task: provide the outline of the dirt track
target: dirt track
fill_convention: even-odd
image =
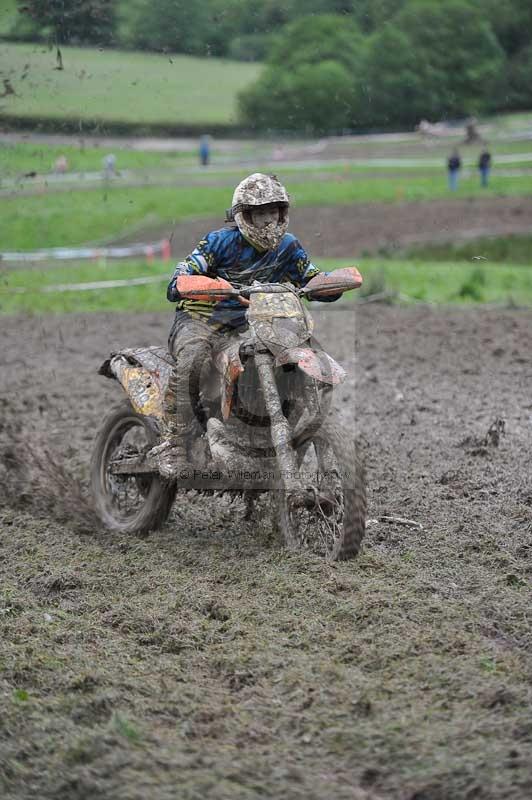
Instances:
[[[422,529],[380,522],[369,523],[365,552],[356,562],[331,567],[306,556],[287,556],[272,537],[265,507],[252,525],[242,522],[241,509],[206,501],[192,511],[183,497],[169,526],[145,540],[80,533],[33,510],[30,497],[0,508],[0,625],[3,629],[0,680],[0,790],[5,798],[108,799],[278,797],[425,800],[527,798],[532,795],[532,694],[530,603],[532,508],[531,466],[532,420],[531,314],[522,312],[457,311],[371,306],[344,308],[318,309],[319,336],[352,376],[339,393],[340,413],[367,442],[371,521],[388,514],[420,522]],[[117,386],[95,374],[100,361],[116,346],[164,342],[169,315],[85,315],[77,317],[0,319],[3,424],[15,420],[50,441],[83,480],[94,434],[104,413],[120,394]],[[506,432],[497,448],[485,434],[496,417],[505,418]]]
[[[358,204],[348,206],[297,208],[297,197],[290,215],[290,229],[302,242],[313,258],[349,258],[377,252],[382,246],[391,249],[418,242],[457,241],[492,235],[529,234],[532,227],[532,198],[500,197],[464,200]],[[208,231],[221,227],[223,221],[222,216],[185,221],[172,228],[167,225],[132,233],[115,241],[153,241],[164,236],[171,236],[173,256],[177,259],[184,257]]]

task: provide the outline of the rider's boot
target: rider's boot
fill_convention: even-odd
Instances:
[[[180,424],[175,421],[170,422],[166,421],[162,426],[160,442],[148,452],[147,458],[155,464],[161,476],[167,479],[172,479],[183,469],[189,465],[186,443],[189,424]]]

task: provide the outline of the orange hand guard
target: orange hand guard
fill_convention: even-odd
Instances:
[[[229,282],[222,278],[213,279],[206,276],[182,275],[175,280],[175,286],[180,295],[187,299],[211,302],[217,302],[229,296],[234,296],[238,294]]]
[[[356,267],[346,267],[335,271],[329,275],[320,274],[311,279],[305,286],[306,290],[311,290],[312,296],[324,296],[337,295],[346,291],[358,288],[362,285],[363,279]]]

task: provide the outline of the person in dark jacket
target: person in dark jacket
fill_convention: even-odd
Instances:
[[[461,161],[458,150],[455,149],[448,160],[447,164],[448,172],[448,182],[450,191],[455,191],[458,186],[458,178],[461,167]]]
[[[487,149],[484,149],[479,156],[478,167],[480,175],[481,183],[481,187],[488,187],[489,176],[491,167],[491,155]]]
[[[210,161],[210,135],[202,135],[200,139],[199,151],[200,163],[203,166],[208,166]]]

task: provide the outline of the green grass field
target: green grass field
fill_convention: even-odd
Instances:
[[[102,184],[86,190],[47,188],[45,175],[59,154],[67,154],[71,171],[100,170],[104,148],[22,143],[0,146],[0,176],[10,179],[32,169],[44,176],[20,189],[7,181],[0,202],[0,238],[2,250],[27,250],[111,241],[126,232],[142,239],[149,228],[166,225],[170,234],[174,224],[185,219],[218,216],[221,221],[236,181],[251,170],[249,163],[230,163],[231,158],[257,159],[252,168],[267,171],[275,170],[288,186],[295,207],[329,206],[380,201],[391,203],[449,198],[444,168],[411,165],[412,152],[397,160],[397,167],[379,170],[369,164],[341,165],[308,162],[299,166],[275,164],[271,156],[274,144],[248,140],[234,153],[228,152],[208,170],[196,170],[197,156],[193,141],[189,150],[168,154],[119,149],[118,164],[122,169],[135,170],[152,184],[140,187],[120,186],[119,179],[107,188]],[[370,291],[385,291],[428,302],[457,303],[486,302],[532,304],[532,290],[527,270],[514,264],[532,265],[529,237],[512,237],[460,245],[455,253],[446,245],[429,245],[404,251],[390,261],[384,252],[381,262],[363,260],[363,266]],[[89,310],[167,309],[163,284],[118,289],[58,294],[10,294],[9,288],[31,286],[36,280],[45,283],[65,283],[169,273],[169,265],[112,263],[105,266],[90,264],[63,266],[48,270],[3,271],[0,304],[2,313]],[[480,188],[475,170],[466,171],[453,198],[523,196],[532,194],[530,162],[522,161],[529,169],[522,175],[507,176],[494,174],[488,190]],[[499,143],[510,148],[516,157],[530,151],[532,144],[525,140]],[[420,142],[413,157],[426,157],[425,145]],[[480,253],[490,261],[472,262],[471,257]],[[391,141],[387,152],[378,153],[385,158],[393,153]],[[474,164],[472,151],[463,160]],[[175,185],[156,185],[163,178]],[[505,261],[504,267],[488,263]]]
[[[469,261],[474,258],[501,263],[532,265],[532,236],[520,235],[510,235],[504,237],[480,238],[470,242],[420,244],[391,253],[391,257],[405,260],[426,261],[445,261],[449,262],[464,261]]]
[[[168,224],[170,230],[174,222],[191,217],[223,215],[223,210],[229,206],[235,180],[233,175],[226,175],[219,185],[209,186],[117,188],[51,193],[42,185],[41,194],[26,196],[14,192],[0,198],[0,238],[3,250],[27,250],[98,242],[120,234],[124,230],[139,229],[146,225]],[[373,177],[356,176],[348,172],[338,173],[334,178],[305,175],[305,180],[299,180],[293,172],[284,173],[278,170],[279,177],[287,183],[294,206],[319,206],[381,201],[390,202],[419,201],[449,197],[445,176]],[[494,177],[488,190],[480,189],[476,175],[464,180],[455,194],[457,198],[504,195],[525,196],[532,192],[532,174],[515,177]]]
[[[454,147],[458,147],[465,161],[475,162],[483,142],[464,145],[463,129],[458,128],[456,134],[448,137],[425,139],[408,132],[400,139],[388,138],[376,138],[369,140],[362,136],[355,135],[335,140],[335,148],[356,158],[359,152],[371,150],[374,157],[384,157],[445,158]],[[532,151],[532,144],[530,137],[532,126],[525,118],[522,129],[517,129],[511,138],[497,127],[496,117],[493,122],[487,123],[486,139],[485,143],[494,156]]]
[[[104,156],[111,151],[110,147],[53,146],[34,143],[7,144],[0,142],[0,188],[4,178],[18,178],[26,173],[35,172],[42,176],[53,172],[56,159],[60,156],[66,156],[69,172],[89,172],[102,170],[102,161]],[[165,153],[147,152],[127,148],[111,149],[117,158],[117,169],[142,170],[153,168],[165,169],[191,163],[197,163],[197,147],[191,147],[189,151]]]
[[[256,78],[261,67],[255,64],[188,57],[67,47],[62,48],[64,70],[56,70],[56,52],[38,44],[15,44],[3,42],[0,51],[0,74],[9,77],[16,94],[3,98],[3,113],[8,115],[60,120],[73,119],[88,123],[114,121],[120,122],[175,125],[198,124],[235,124],[235,95]]]
[[[6,35],[10,30],[14,23],[17,16],[17,0],[0,0],[0,36]]]
[[[177,221],[185,217],[219,213],[227,206],[229,191],[223,188],[216,188],[206,191],[202,186],[181,191],[171,188],[95,190],[26,197],[5,197],[0,200],[1,238],[5,249],[34,249],[101,240],[133,227],[165,221]]]
[[[403,152],[395,142],[358,142],[352,138],[333,146],[338,149],[338,158],[352,161],[348,164],[323,163],[321,169],[338,175],[389,172],[399,172],[438,176],[443,170],[450,145],[439,142],[427,146],[424,142],[408,143],[408,150]],[[76,145],[74,137],[72,145],[55,145],[33,142],[0,142],[0,187],[2,179],[18,177],[32,171],[42,175],[53,171],[54,162],[61,155],[67,156],[69,172],[96,171],[101,169],[103,155],[110,150],[110,145],[87,146],[82,142]],[[165,170],[173,167],[194,166],[198,164],[197,142],[190,140],[181,141],[179,150],[168,152],[143,151],[133,148],[128,139],[123,144],[114,143],[112,147],[119,169],[138,170]],[[227,151],[214,139],[212,146],[212,163],[207,174],[222,174],[243,159],[251,159],[267,169],[278,169],[280,165],[271,163],[274,146],[269,140],[242,140]],[[498,141],[490,144],[496,170],[532,170],[532,142],[526,138],[516,141]],[[479,147],[463,148],[463,168],[476,170]],[[299,167],[300,172],[316,171],[318,166],[310,162]],[[306,147],[309,143],[294,141],[291,145],[296,149]],[[364,153],[358,152],[363,145]]]
[[[39,267],[29,270],[6,270],[0,273],[0,314],[26,313],[31,314],[97,311],[158,311],[171,313],[173,306],[166,301],[166,284],[174,267],[170,264],[158,261],[148,264],[140,262],[84,263],[45,269]],[[388,293],[390,301],[439,303],[467,305],[481,303],[528,306],[532,304],[532,270],[520,266],[487,264],[479,267],[470,262],[456,263],[438,263],[384,262],[373,259],[360,259],[359,265],[364,278],[363,290],[345,295],[354,300],[376,294]],[[132,279],[141,277],[161,277],[160,282],[147,285],[62,292],[43,292],[37,287],[120,279]],[[317,263],[322,269],[332,269],[352,262],[322,260]],[[24,293],[12,292],[18,289],[26,289]]]

